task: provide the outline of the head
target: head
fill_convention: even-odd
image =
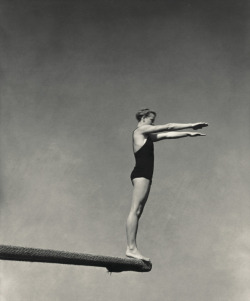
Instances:
[[[153,111],[149,109],[143,109],[139,111],[138,111],[136,115],[136,119],[139,120],[137,121],[145,124],[148,124],[153,125],[157,114]]]

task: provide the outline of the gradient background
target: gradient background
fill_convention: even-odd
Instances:
[[[250,301],[250,224],[249,179],[250,119],[249,84],[250,18],[248,1],[206,1],[140,0],[118,1],[105,0],[99,1],[42,0],[12,1],[0,0],[1,46],[1,172],[0,177],[1,199],[1,243],[6,244],[117,256],[124,256],[126,244],[125,224],[130,206],[132,189],[129,176],[134,164],[131,143],[131,133],[136,125],[135,114],[138,109],[148,107],[159,113],[156,123],[205,121],[211,125],[203,131],[208,136],[164,141],[155,144],[155,173],[151,194],[140,223],[138,241],[141,252],[152,259],[154,269],[149,273],[126,272],[110,276],[101,268],[1,261],[0,301],[132,300],[203,301]]]

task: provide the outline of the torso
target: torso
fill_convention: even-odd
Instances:
[[[131,179],[142,177],[147,179],[152,180],[154,165],[154,147],[153,142],[148,134],[147,136],[137,132],[136,133],[136,129],[133,134],[133,146],[135,159],[136,163],[134,169],[131,174]]]

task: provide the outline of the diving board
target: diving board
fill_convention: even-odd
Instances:
[[[52,263],[74,265],[79,265],[101,267],[105,267],[110,272],[134,271],[139,272],[149,272],[152,268],[152,263],[130,258],[123,258],[107,256],[86,254],[84,253],[79,253],[62,251],[47,249],[31,248],[16,246],[4,245],[0,245],[0,259],[4,260],[17,261],[39,262],[48,263]]]

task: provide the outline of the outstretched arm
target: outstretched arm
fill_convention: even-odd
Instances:
[[[150,135],[151,139],[155,142],[165,139],[174,139],[186,137],[204,136],[205,136],[205,134],[197,132],[166,132],[162,133],[151,133]]]
[[[181,123],[170,123],[162,125],[144,125],[140,127],[140,131],[144,134],[156,133],[166,131],[176,131],[185,129],[190,128],[195,130],[200,129],[204,127],[208,126],[208,123],[203,122],[199,122],[197,123],[189,123],[185,124]]]

